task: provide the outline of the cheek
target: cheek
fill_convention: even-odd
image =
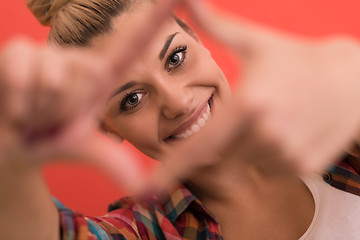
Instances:
[[[117,118],[110,122],[109,121],[109,126],[118,134],[137,148],[144,153],[152,157],[156,155],[160,150],[158,139],[158,130],[157,128],[158,124],[157,120],[154,116],[154,114],[150,114],[145,111],[142,113],[134,113],[133,115],[123,116]]]
[[[226,95],[230,94],[230,87],[225,76],[220,68],[217,64],[212,58],[210,54],[207,49],[203,48],[199,50],[199,51],[194,58],[193,61],[191,74],[198,78],[200,84],[204,84],[206,86],[213,86],[222,94]]]
[[[117,125],[118,125],[118,130],[124,138],[131,142],[136,142],[138,146],[141,143],[148,141],[153,138],[155,138],[154,133],[152,130],[154,128],[151,119],[146,118],[146,116],[142,117],[144,118],[136,117],[129,119],[127,119],[123,121],[119,121]],[[152,127],[149,127],[149,125],[152,125]]]

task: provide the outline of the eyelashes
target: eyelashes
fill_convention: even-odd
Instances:
[[[182,46],[178,47],[169,55],[169,56],[166,61],[165,66],[166,71],[169,72],[181,66],[184,62],[186,58],[187,54],[187,45]]]
[[[170,53],[165,63],[165,69],[168,73],[182,66],[185,61],[187,54],[187,45],[183,45],[178,47]],[[119,106],[119,110],[120,112],[124,112],[136,109],[138,107],[146,93],[144,90],[137,90],[126,94],[124,98],[120,101]]]
[[[124,97],[120,104],[120,111],[127,111],[131,110],[135,108],[140,104],[141,100],[146,94],[146,92],[142,91],[136,91],[128,94]]]

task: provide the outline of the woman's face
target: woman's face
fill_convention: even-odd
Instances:
[[[104,117],[104,123],[114,133],[127,140],[144,153],[154,158],[159,158],[164,151],[175,147],[179,141],[184,141],[199,131],[216,112],[216,109],[227,103],[230,96],[230,88],[221,70],[211,57],[207,49],[199,42],[183,30],[173,19],[165,23],[159,32],[149,44],[148,48],[128,70],[130,70],[119,81],[107,103],[107,111]],[[107,36],[95,40],[95,47],[105,46],[110,39],[125,33],[132,27],[139,17],[147,14],[154,5],[150,3],[144,3],[135,7],[129,12],[123,14],[114,20],[114,32]]]

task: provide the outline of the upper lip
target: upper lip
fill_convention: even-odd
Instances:
[[[188,128],[195,123],[199,117],[200,116],[205,112],[209,99],[208,99],[200,105],[188,119],[187,119],[174,130],[170,136],[174,136],[179,134],[183,132],[184,130]]]

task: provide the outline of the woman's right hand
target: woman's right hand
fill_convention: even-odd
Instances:
[[[108,97],[113,90],[114,82],[125,73],[127,68],[146,47],[149,40],[154,36],[163,20],[168,17],[173,7],[179,0],[165,1],[131,31],[126,36],[122,36],[122,46],[115,40],[104,52],[96,53],[89,50],[68,48],[67,50],[62,49],[39,47],[27,40],[19,40],[11,42],[0,55],[0,170],[6,167],[26,167],[37,166],[46,161],[57,159],[87,160],[92,159],[94,163],[114,178],[115,182],[133,190],[141,179],[136,162],[130,152],[122,146],[114,144],[96,130],[99,125],[100,117]]]
[[[116,168],[117,173],[112,175],[121,177],[121,183],[130,187],[138,178],[137,167],[130,153],[124,147],[116,145],[95,130],[98,125],[102,107],[108,94],[111,79],[105,66],[94,54],[83,51],[51,49],[37,46],[26,40],[18,40],[13,42],[1,52],[0,63],[0,168],[16,170],[38,166],[47,161],[58,159],[90,159],[102,166],[109,172]]]

